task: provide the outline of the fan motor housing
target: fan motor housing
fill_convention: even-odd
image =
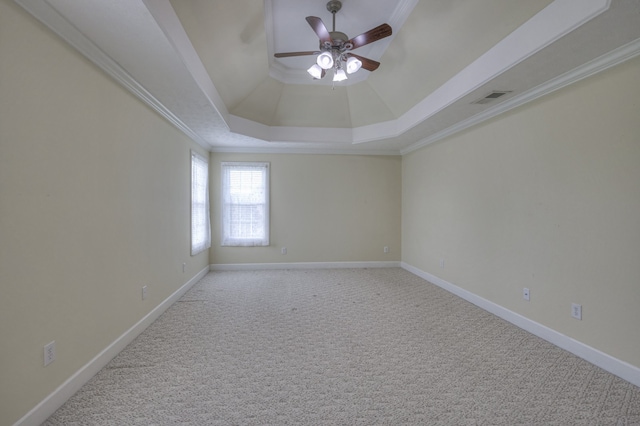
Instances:
[[[346,34],[342,32],[335,31],[330,33],[331,43],[325,42],[320,41],[319,46],[321,51],[328,50],[335,50],[342,51],[344,47],[344,49],[351,49],[351,43],[347,43],[349,38]]]
[[[349,38],[345,33],[337,31],[334,31],[329,33],[332,40],[333,42],[338,41],[345,42],[349,40]]]
[[[297,52],[275,53],[275,58],[282,58],[294,56],[318,55],[316,59],[317,63],[307,70],[315,79],[321,79],[324,75],[324,70],[333,67],[335,71],[334,81],[341,81],[347,78],[342,67],[344,63],[353,65],[354,61],[349,62],[352,58],[361,61],[351,68],[351,73],[356,71],[361,67],[369,71],[374,71],[379,67],[380,63],[376,61],[353,54],[350,51],[389,36],[393,33],[389,24],[382,24],[352,39],[344,33],[336,30],[335,26],[336,14],[342,7],[342,2],[338,0],[330,0],[326,5],[327,10],[332,13],[333,31],[329,31],[319,17],[307,15],[306,20],[319,39],[319,52]],[[328,59],[329,54],[333,60]]]

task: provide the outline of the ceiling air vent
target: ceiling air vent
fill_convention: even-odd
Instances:
[[[513,91],[493,91],[488,94],[475,101],[471,102],[473,104],[486,104],[492,102],[501,97],[512,92]]]

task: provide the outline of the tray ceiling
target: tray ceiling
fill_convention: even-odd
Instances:
[[[15,0],[202,146],[213,151],[314,152],[401,154],[427,144],[637,55],[640,51],[640,3],[636,0],[343,0],[343,8],[336,16],[336,29],[353,37],[385,22],[392,26],[394,35],[358,49],[355,53],[382,62],[374,73],[361,69],[345,82],[313,81],[306,72],[315,57],[273,58],[275,52],[316,50],[319,42],[304,18],[318,15],[331,31],[332,19],[324,0],[236,0],[232,2],[192,0]],[[499,89],[509,93],[483,105],[473,102]]]

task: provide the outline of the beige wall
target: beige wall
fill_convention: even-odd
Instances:
[[[212,153],[211,158],[212,190],[212,241],[211,264],[315,262],[400,261],[401,158],[390,156],[263,154],[234,154]],[[267,161],[271,163],[270,172],[271,230],[270,247],[220,247],[220,165],[221,161]],[[281,255],[281,247],[287,247],[288,254]],[[387,245],[391,251],[385,254],[382,249]]]
[[[640,57],[566,88],[482,125],[403,157],[402,232],[403,261],[624,361],[640,368],[640,186]],[[583,304],[583,321],[570,318],[571,302]],[[531,290],[531,301],[527,304],[522,297],[523,286]],[[444,269],[438,264],[444,258]]]
[[[208,265],[208,252],[191,258],[189,236],[190,148],[205,152],[38,23],[10,0],[0,1],[0,425],[15,422],[184,283]],[[57,341],[57,360],[43,368],[43,346],[53,340]],[[141,286],[149,285],[148,300],[141,301]],[[182,262],[187,263],[187,272],[182,274]]]
[[[207,154],[9,0],[0,0],[0,425],[15,422],[174,291],[209,264],[238,263],[404,261],[627,362],[640,367],[639,334],[640,306],[640,104],[640,58],[553,94],[492,121],[401,158],[397,157],[322,155],[211,154],[213,248],[211,252],[189,257],[189,149]],[[220,161],[269,161],[271,165],[271,247],[220,248]],[[42,366],[43,346],[53,339],[57,344],[57,360],[46,368]],[[571,320],[568,309],[572,301],[583,304],[584,321]],[[521,293],[524,286],[531,288],[531,302],[523,303]],[[149,285],[149,299],[141,301],[141,286]]]

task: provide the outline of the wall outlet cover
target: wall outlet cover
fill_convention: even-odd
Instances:
[[[576,303],[572,303],[571,308],[571,316],[576,319],[581,320],[582,318],[582,307],[581,305]]]
[[[53,341],[44,346],[44,366],[47,366],[52,363],[55,359],[56,358],[55,341]]]

